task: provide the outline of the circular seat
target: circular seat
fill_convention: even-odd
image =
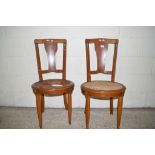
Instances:
[[[33,84],[32,83],[32,88],[35,93],[47,94],[51,95],[49,94],[54,95],[61,95],[65,93],[71,93],[74,87],[74,83],[72,81],[59,79],[49,79],[47,80],[39,81]]]
[[[116,82],[107,81],[99,80],[95,80],[97,81],[92,81],[83,83],[81,86],[82,91],[85,95],[86,92],[88,95],[92,96],[105,97],[103,96],[112,97],[117,96],[125,91],[125,86],[121,84]]]

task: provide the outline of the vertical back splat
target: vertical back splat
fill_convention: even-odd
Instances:
[[[54,43],[50,42],[48,44],[48,42],[44,44],[45,49],[46,51],[48,62],[48,70],[51,71],[56,71],[56,62],[55,58],[58,46],[57,47],[57,43],[52,42]]]
[[[104,73],[105,69],[105,62],[106,54],[108,50],[108,44],[107,44],[103,42],[99,41],[100,42],[95,43],[95,48],[97,59],[97,71],[100,73]]]

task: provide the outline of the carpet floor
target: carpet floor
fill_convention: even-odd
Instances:
[[[39,128],[38,125],[38,120],[36,110],[35,108],[20,108],[4,107],[0,107],[0,128],[3,129],[35,129]],[[67,110],[61,109],[57,109],[47,108],[43,114],[43,128],[46,129],[85,129],[85,118],[84,109],[73,109],[72,116],[72,124],[70,125],[69,126],[68,121]],[[122,115],[121,128],[124,129],[155,129],[155,108],[136,108],[134,109],[124,109]],[[93,129],[116,129],[116,120],[117,112],[115,108],[114,110],[114,114],[110,116],[109,109],[93,109],[92,107],[91,111],[90,120],[90,128]]]

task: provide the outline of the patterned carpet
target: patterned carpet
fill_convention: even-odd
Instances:
[[[38,122],[36,110],[35,108],[18,108],[4,107],[0,107],[0,128],[3,129],[35,129],[39,128],[38,126]],[[67,111],[63,109],[57,109],[47,108],[49,109],[45,109],[45,111],[43,114],[43,129],[84,129],[85,127],[85,118],[84,109],[73,109],[72,118],[72,123],[70,126],[68,123]],[[124,109],[122,115],[121,129],[155,129],[155,108],[139,108],[135,109]],[[110,116],[109,109],[91,109],[90,124],[90,128],[93,129],[116,129],[116,115],[117,113],[115,108],[114,113],[115,114],[111,115]]]

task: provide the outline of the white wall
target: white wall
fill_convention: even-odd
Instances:
[[[155,27],[0,27],[0,106],[26,106],[35,107],[35,97],[31,89],[31,84],[38,80],[35,51],[33,40],[37,38],[66,38],[68,42],[67,65],[67,79],[74,81],[75,85],[75,89],[73,93],[73,107],[84,107],[85,100],[80,91],[80,84],[86,80],[86,72],[85,49],[84,38],[102,37],[119,38],[120,40],[118,55],[116,78],[116,81],[121,82],[126,85],[127,88],[124,99],[124,107],[155,107]],[[46,100],[46,107],[63,107],[63,101],[62,97],[48,97]],[[109,105],[107,101],[93,100],[92,98],[91,107],[108,107]]]

